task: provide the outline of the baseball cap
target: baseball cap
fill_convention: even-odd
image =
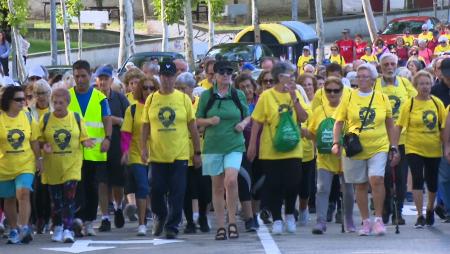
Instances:
[[[428,30],[428,28],[427,24],[423,24],[422,26],[422,30]]]
[[[305,45],[303,48],[303,50],[307,50],[310,51],[310,50],[309,46]]]
[[[41,66],[37,65],[36,66],[32,66],[29,71],[28,73],[28,77],[36,77],[43,78],[45,75],[45,73]]]
[[[103,76],[112,77],[112,73],[113,71],[111,67],[107,66],[103,66],[99,67],[96,71],[95,76],[98,77]]]
[[[441,67],[441,71],[444,77],[450,78],[450,58],[444,58],[446,59],[442,60]]]
[[[173,62],[169,61],[164,61],[160,63],[160,74],[166,76],[172,76],[176,75],[176,66]]]
[[[342,33],[349,33],[351,31],[348,29],[344,29],[343,28]]]
[[[438,40],[439,43],[443,42],[447,42],[448,40],[449,39],[445,36],[440,36]]]
[[[242,71],[246,70],[253,71],[255,70],[255,67],[250,63],[245,63],[242,67]]]
[[[225,61],[221,60],[223,61],[217,61],[214,66],[214,72],[216,73],[220,70],[225,69],[229,69],[233,70],[233,68],[230,62],[229,61]]]

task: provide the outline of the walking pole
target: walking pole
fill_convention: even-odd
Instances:
[[[344,194],[343,193],[344,190],[343,185],[345,184],[342,175],[340,175],[340,181],[341,193],[342,195],[340,199],[341,205],[341,233],[345,233],[345,227],[344,229],[345,219],[345,211],[343,197]]]
[[[396,219],[395,224],[396,229],[395,233],[398,234],[400,233],[399,228],[399,224],[398,219],[399,221],[399,215],[397,199],[396,186],[396,181],[395,183],[396,178],[395,173],[396,167],[391,167],[392,181],[392,191],[393,195],[394,211]]]

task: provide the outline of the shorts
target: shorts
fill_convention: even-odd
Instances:
[[[104,183],[114,187],[118,186],[119,187],[123,187],[125,184],[125,168],[120,162],[116,161],[109,161],[105,162],[97,162],[97,171],[96,175],[98,183]]]
[[[16,196],[16,190],[21,189],[27,189],[31,191],[33,191],[32,186],[34,178],[34,175],[29,173],[25,173],[23,174],[17,175],[15,179],[11,180],[4,181],[0,181],[0,198],[12,198]]]
[[[148,176],[149,168],[147,165],[139,164],[132,164],[127,167],[126,184],[125,183],[126,194],[134,193],[137,199],[146,199],[150,192],[150,186]]]
[[[241,166],[243,156],[243,152],[232,152],[227,154],[206,154],[202,155],[202,165],[203,175],[217,176],[224,173],[224,169],[232,168],[239,171]]]
[[[350,183],[359,184],[368,182],[370,176],[379,176],[384,177],[385,173],[385,169],[387,161],[387,152],[381,152],[376,154],[372,157],[366,160],[353,160],[347,157],[343,157],[343,163],[345,182]]]

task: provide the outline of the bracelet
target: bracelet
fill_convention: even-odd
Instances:
[[[336,145],[340,146],[340,143],[339,142],[335,142],[332,144],[332,148],[335,144]]]
[[[43,157],[41,156],[37,157],[36,159],[39,161],[43,160]]]

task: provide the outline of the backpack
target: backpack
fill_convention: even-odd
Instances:
[[[332,147],[333,143],[333,130],[335,122],[335,119],[334,119],[330,117],[326,117],[325,119],[321,121],[317,130],[316,137],[316,143],[317,149],[320,154],[330,154],[331,152]]]
[[[297,146],[300,141],[301,137],[300,133],[299,128],[296,122],[294,122],[292,115],[292,109],[287,111],[279,112],[279,121],[276,127],[275,135],[273,137],[273,145],[275,150],[279,152],[288,152],[292,150]],[[272,95],[277,103],[280,104],[272,92]]]
[[[213,106],[215,101],[218,100],[229,100],[229,98],[228,97],[222,98],[218,96],[218,95],[214,93],[214,87],[213,87],[209,89],[210,95],[210,97],[206,105],[204,113],[204,118],[206,118],[208,112],[212,107]],[[241,120],[244,119],[244,114],[242,105],[239,99],[237,90],[235,88],[231,87],[231,99],[239,110],[240,110]]]
[[[48,124],[51,114],[52,113],[48,112],[44,114],[43,119],[43,128],[42,132],[44,132]],[[81,133],[81,119],[80,115],[76,112],[72,112],[74,113],[74,116],[77,122],[78,127]]]

